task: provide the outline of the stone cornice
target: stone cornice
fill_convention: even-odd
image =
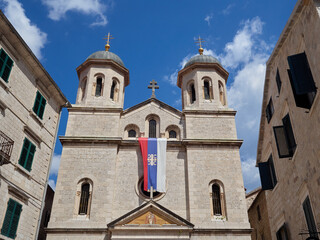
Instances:
[[[107,233],[108,231],[108,229],[106,228],[71,228],[65,227],[67,228],[45,228],[45,232],[48,233],[57,233],[72,232],[76,233],[91,232],[102,232]]]
[[[216,234],[221,233],[239,234],[243,234],[248,235],[246,234],[251,234],[251,233],[253,229],[249,228],[241,228],[237,229],[233,228],[220,228],[222,229],[216,228],[194,228],[193,231],[193,233],[205,234],[214,233]]]
[[[122,108],[118,108],[104,107],[99,107],[87,106],[75,105],[70,106],[72,107],[67,108],[69,112],[111,112],[120,113],[124,110]]]
[[[193,110],[189,109],[191,110],[183,110],[182,114],[186,114],[203,115],[228,115],[235,116],[237,112],[238,111],[228,109],[224,110],[225,109],[217,110]]]
[[[138,140],[137,139],[135,140],[123,139],[120,137],[93,137],[89,136],[77,137],[63,136],[59,136],[59,139],[62,144],[69,143],[90,143],[113,144],[118,144],[122,146],[138,146],[139,144]],[[184,139],[181,141],[168,141],[167,144],[168,147],[178,147],[190,145],[195,145],[193,146],[199,145],[203,146],[204,145],[227,146],[232,146],[241,147],[243,140],[233,139]]]

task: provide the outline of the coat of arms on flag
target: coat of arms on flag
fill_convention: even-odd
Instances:
[[[159,192],[165,192],[166,178],[166,154],[167,138],[139,138],[139,141],[143,160],[144,174],[144,190],[147,191],[151,189],[151,187],[155,190]]]

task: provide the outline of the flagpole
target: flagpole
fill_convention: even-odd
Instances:
[[[150,199],[153,200],[153,186],[151,186],[150,189]]]

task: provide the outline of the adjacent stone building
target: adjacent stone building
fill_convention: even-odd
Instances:
[[[253,240],[267,240],[272,239],[271,236],[270,228],[269,223],[269,218],[267,208],[266,196],[265,195],[266,191],[262,190],[261,187],[258,188],[246,194],[247,203],[248,209],[248,213],[250,225],[252,229],[251,238]]]
[[[319,195],[320,189],[320,102],[319,96],[320,76],[320,44],[319,40],[320,32],[320,2],[316,0],[299,0],[294,9],[267,63],[260,128],[257,156],[257,163],[260,171],[262,186],[265,190],[272,239],[319,239],[320,201]]]
[[[235,123],[235,111],[229,108],[227,103],[226,88],[228,73],[215,58],[203,55],[200,47],[200,54],[190,59],[178,74],[177,85],[181,88],[182,112],[153,97],[128,109],[123,109],[125,88],[129,83],[129,72],[120,58],[109,50],[108,44],[105,51],[98,51],[89,56],[77,69],[79,84],[76,103],[68,108],[69,117],[65,136],[59,138],[63,147],[52,212],[47,231],[49,239],[100,239],[225,239],[249,240],[251,231],[248,219],[239,152],[242,141],[237,138]],[[150,194],[142,190],[143,180],[143,170],[141,153],[138,141],[138,137],[167,138],[167,189],[165,193],[154,192],[154,199],[150,201]]]
[[[39,228],[42,209],[48,181],[50,164],[56,140],[58,125],[60,118],[61,108],[67,104],[67,100],[53,80],[2,12],[0,10],[0,229],[0,239],[36,239]]]

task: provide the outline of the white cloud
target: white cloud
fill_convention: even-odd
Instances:
[[[207,23],[209,27],[210,25],[212,17],[213,18],[213,14],[211,14],[207,15],[204,19]]]
[[[221,55],[219,57],[223,66],[228,68],[228,67],[233,69],[237,68],[241,64],[247,64],[252,58],[253,51],[259,50],[255,44],[257,44],[256,40],[258,36],[262,33],[263,24],[259,17],[258,17],[248,20],[243,23],[243,27],[237,32],[232,42],[227,43],[224,50],[224,53]]]
[[[54,180],[53,179],[49,179],[49,182],[48,183],[53,190],[55,190],[56,186],[56,184]]]
[[[54,152],[53,160],[52,158],[52,163],[50,171],[50,176],[53,175],[57,176],[60,164],[61,156],[62,155],[56,154]]]
[[[222,12],[223,15],[229,15],[231,11],[231,9],[236,5],[234,4],[229,4]]]
[[[244,142],[240,150],[242,163],[245,187],[250,191],[260,185],[258,170],[255,166],[256,153],[260,118],[263,89],[266,68],[265,64],[271,52],[271,44],[268,44],[260,38],[263,28],[263,23],[259,17],[254,18],[243,22],[231,42],[225,44],[224,50],[218,57],[211,49],[205,49],[203,54],[213,56],[219,59],[223,67],[228,68],[233,79],[229,79],[229,82],[233,80],[231,86],[227,89],[229,106],[237,110],[236,121],[237,126],[238,138],[243,139]],[[191,57],[196,55],[189,54],[181,61],[177,69],[165,79],[174,85],[176,85],[177,73]]]
[[[243,177],[247,190],[250,191],[254,189],[259,186],[260,179],[258,170],[255,166],[255,158],[250,158],[246,160],[241,162],[242,168]]]
[[[5,14],[15,28],[36,56],[40,59],[42,58],[41,51],[47,41],[47,34],[41,31],[35,24],[31,23],[30,19],[26,15],[22,5],[19,1],[15,0],[0,0],[0,3],[5,3],[4,12]]]
[[[50,18],[57,21],[64,17],[68,11],[74,11],[82,13],[88,15],[92,15],[97,17],[96,21],[90,25],[95,26],[105,26],[107,23],[107,19],[105,15],[104,14],[105,9],[106,11],[107,6],[99,1],[101,0],[42,0],[43,4],[45,4],[49,9],[49,18]]]

